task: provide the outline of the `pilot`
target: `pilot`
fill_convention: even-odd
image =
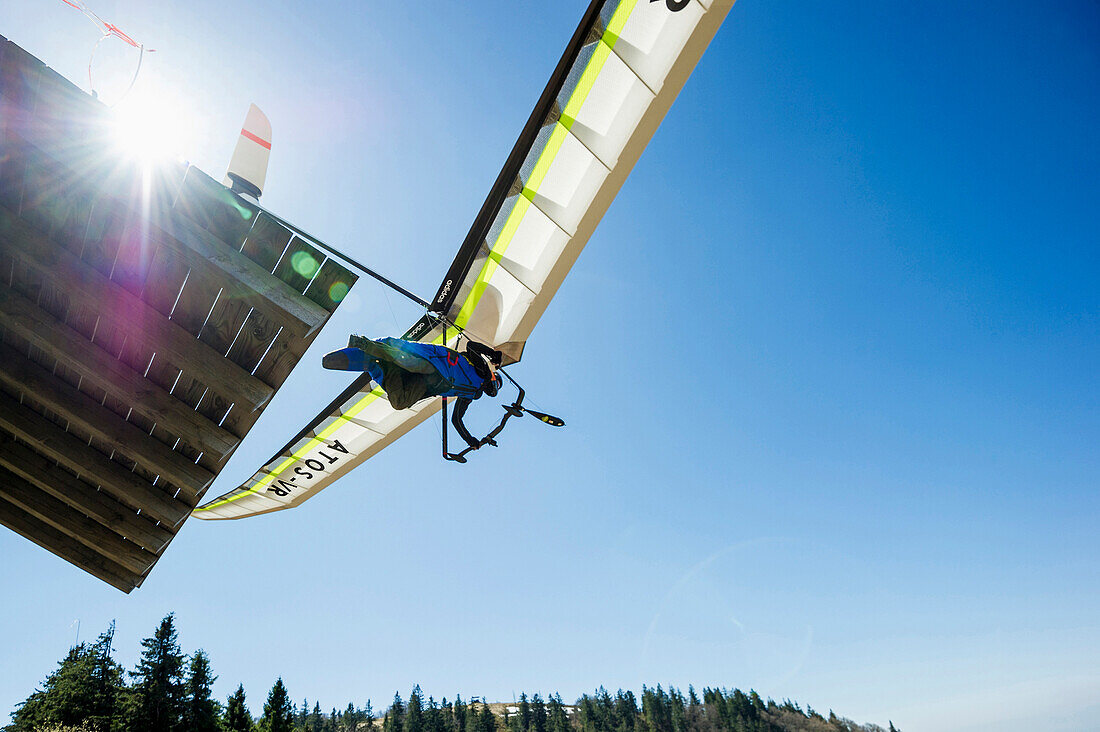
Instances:
[[[471,402],[485,394],[491,397],[497,396],[501,381],[496,369],[502,364],[502,352],[471,340],[463,353],[444,346],[392,338],[374,340],[352,334],[347,348],[332,352],[323,357],[322,365],[328,369],[366,372],[386,393],[388,401],[395,410],[407,409],[422,399],[437,396],[457,398],[452,421],[457,432],[472,449],[477,449],[489,440],[476,440],[463,425],[463,417]]]

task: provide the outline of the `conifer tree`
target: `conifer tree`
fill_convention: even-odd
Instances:
[[[669,695],[671,702],[672,728],[672,732],[687,732],[687,721],[685,701],[681,692],[670,686]]]
[[[72,648],[53,673],[48,676],[42,687],[31,694],[11,715],[12,723],[5,729],[18,732],[55,725],[74,726],[82,725],[93,732],[109,732],[117,709],[118,699],[124,688],[121,668],[110,655],[115,626],[113,620],[110,626],[91,646],[82,643]]]
[[[467,708],[460,695],[456,695],[453,710],[453,715],[456,732],[465,732],[466,726]]]
[[[411,692],[405,717],[405,727],[404,732],[425,732],[425,724],[424,720],[422,692],[420,686],[416,685]]]
[[[404,724],[405,710],[404,703],[399,694],[395,692],[395,696],[390,708],[386,713],[383,720],[383,732],[404,732]]]
[[[548,705],[548,732],[571,732],[571,727],[560,693],[558,693],[550,697]]]
[[[340,725],[339,729],[343,732],[354,732],[358,725],[360,714],[352,702],[349,702],[340,719]]]
[[[548,717],[545,703],[537,692],[532,698],[531,703],[531,727],[534,732],[547,732],[547,725]]]
[[[174,613],[169,613],[161,622],[153,636],[140,641],[144,649],[136,670],[129,673],[135,682],[130,693],[125,714],[126,728],[145,732],[175,732],[180,729],[185,693],[182,677],[184,664],[184,659],[178,644],[178,634],[174,624]]]
[[[295,720],[296,729],[305,730],[307,727],[308,712],[309,712],[308,698],[304,698],[301,706],[294,706],[292,710],[293,719]]]
[[[491,711],[488,705],[483,702],[480,711],[477,716],[477,723],[476,732],[497,732],[497,724],[495,715]]]
[[[254,724],[251,715],[246,705],[246,697],[243,684],[239,684],[238,688],[228,699],[223,720],[225,729],[231,732],[252,732]]]
[[[293,732],[293,714],[292,707],[287,690],[280,676],[273,687],[264,706],[264,712],[259,724],[259,732]]]
[[[429,695],[427,705],[424,712],[424,722],[425,732],[446,732],[443,717],[443,713],[438,703],[436,703],[433,697]]]
[[[630,690],[624,691],[620,689],[617,693],[615,700],[615,716],[617,720],[617,732],[635,732],[639,713],[635,696]]]
[[[219,721],[220,712],[218,703],[211,695],[211,687],[217,676],[212,676],[208,655],[201,648],[191,658],[185,689],[186,696],[183,714],[183,729],[187,732],[218,732],[220,728]]]
[[[518,705],[519,729],[523,732],[530,732],[532,717],[531,707],[525,692],[521,692]]]

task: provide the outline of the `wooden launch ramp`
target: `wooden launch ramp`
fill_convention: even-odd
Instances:
[[[357,277],[301,236],[195,168],[179,162],[150,168],[112,151],[109,110],[13,43],[0,36],[0,523],[126,593],[139,586]]]

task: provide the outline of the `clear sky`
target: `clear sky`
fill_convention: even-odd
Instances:
[[[613,690],[651,684],[737,687],[905,730],[1078,730],[1100,726],[1100,222],[1100,10],[1094,2],[911,3],[739,1],[534,333],[516,373],[535,403],[569,421],[560,432],[523,419],[508,428],[498,449],[459,467],[439,460],[437,423],[423,426],[300,508],[241,522],[188,522],[144,585],[127,597],[5,529],[0,534],[0,715],[27,696],[80,634],[88,640],[117,618],[118,659],[130,668],[161,616],[175,610],[184,651],[208,650],[222,699],[243,681],[254,713],[279,674],[294,697],[330,707],[373,699],[376,710],[417,683],[436,698],[560,691],[568,701],[601,684]],[[129,103],[159,99],[192,127],[182,152],[214,177],[222,176],[248,103],[257,102],[272,120],[274,144],[263,204],[423,295],[434,292],[587,2],[154,2],[91,0],[94,11],[153,48]],[[244,480],[350,380],[318,365],[352,330],[378,337],[402,332],[418,312],[362,280],[211,489],[214,496]],[[60,0],[0,2],[0,32],[84,87],[95,28]],[[103,43],[95,70],[107,101],[133,67],[121,43]],[[473,423],[496,421],[492,405],[470,410]]]

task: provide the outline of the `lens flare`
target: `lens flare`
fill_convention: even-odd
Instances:
[[[307,252],[303,251],[295,252],[291,257],[291,266],[300,275],[307,278],[312,278],[319,268],[319,264],[315,258]]]
[[[329,288],[328,293],[331,300],[336,303],[340,303],[346,296],[349,290],[348,284],[341,282],[336,282]]]

